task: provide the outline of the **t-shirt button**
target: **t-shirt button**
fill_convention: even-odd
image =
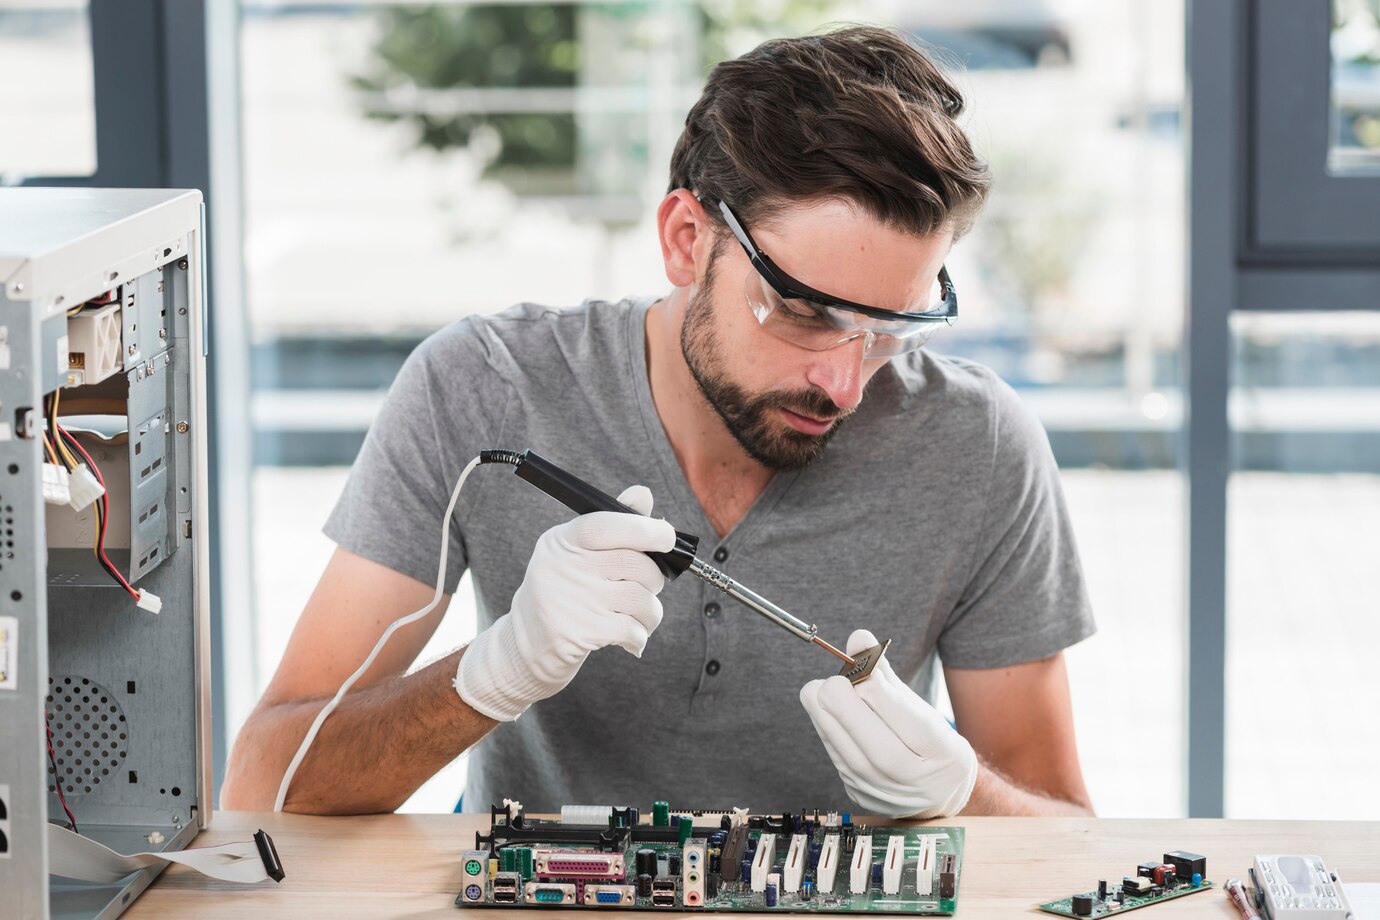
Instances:
[[[706,673],[710,676],[714,676],[718,674],[721,669],[720,663],[716,660],[711,660],[706,664],[705,669]]]
[[[713,558],[716,562],[723,563],[728,557],[729,553],[727,548],[721,546],[714,551]]]
[[[709,618],[713,618],[717,617],[721,609],[719,603],[711,602],[705,605],[704,612],[705,616]]]

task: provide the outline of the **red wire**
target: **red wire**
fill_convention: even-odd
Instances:
[[[59,801],[71,824],[74,832],[79,833],[74,815],[67,803],[62,788],[62,781],[58,771],[54,749],[52,743],[52,727],[47,721],[48,715],[45,710],[45,727],[47,731],[47,748],[54,775],[54,787]]]
[[[97,555],[107,570],[137,601],[140,597],[139,591],[134,589],[108,558],[104,549],[104,545],[108,516],[106,494],[97,500],[97,512],[100,524],[100,529],[97,541]],[[105,482],[95,462],[75,438],[58,424],[56,429],[83,457],[100,485],[105,489]]]

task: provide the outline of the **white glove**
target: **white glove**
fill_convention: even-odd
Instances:
[[[904,684],[883,658],[867,680],[856,686],[840,675],[807,683],[799,695],[852,800],[867,813],[879,816],[930,818],[957,814],[968,802],[978,773],[977,757],[968,742],[931,706]],[[879,644],[870,631],[854,630],[846,646],[850,656]]]
[[[539,538],[509,612],[480,634],[462,653],[454,688],[467,705],[498,721],[515,721],[531,704],[554,695],[570,683],[590,652],[614,644],[640,658],[650,635],[662,621],[662,606],[657,597],[666,580],[646,551],[670,551],[675,545],[675,530],[667,521],[649,518],[653,500],[649,489],[635,485],[620,495],[618,500],[639,512],[638,516],[619,512],[591,512],[548,530]]]

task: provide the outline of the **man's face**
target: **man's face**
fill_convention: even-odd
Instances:
[[[682,354],[706,399],[745,451],[762,465],[779,470],[799,469],[817,458],[858,404],[869,381],[887,360],[865,358],[862,338],[821,353],[781,340],[762,327],[748,306],[744,284],[755,270],[739,244],[726,234],[715,246],[703,276],[689,300],[681,333]],[[814,288],[843,299],[895,310],[911,309],[931,289],[952,241],[947,231],[924,238],[889,228],[846,203],[828,201],[783,212],[767,224],[748,227],[757,243],[784,271]]]

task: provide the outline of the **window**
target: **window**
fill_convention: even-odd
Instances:
[[[290,4],[244,0],[241,32],[247,289],[254,367],[257,688],[265,684],[331,547],[319,531],[386,388],[409,351],[427,334],[469,313],[494,311],[521,300],[561,304],[665,289],[652,222],[673,145],[710,62],[744,52],[766,37],[803,34],[840,19],[891,23],[962,64],[970,133],[999,176],[989,209],[949,264],[964,305],[959,324],[935,337],[931,348],[983,360],[1016,386],[1045,422],[1062,468],[1101,632],[1070,654],[1081,748],[1095,803],[1104,814],[1173,815],[1184,813],[1182,481],[1174,466],[1182,412],[1176,385],[1183,300],[1183,7],[1179,4],[982,5],[978,10],[872,2],[786,0],[765,13],[734,3],[597,4],[593,3]],[[463,587],[430,653],[443,654],[473,633],[473,600]],[[1149,699],[1163,719],[1154,745],[1116,727]],[[448,807],[463,779],[453,774],[432,783],[411,808]]]
[[[1380,0],[1334,0],[1331,39],[1332,61],[1331,86],[1332,109],[1329,169],[1334,173],[1380,172]]]
[[[14,184],[29,177],[88,176],[95,172],[96,158],[92,54],[88,12],[86,0],[0,0],[0,126],[0,184]]]
[[[1380,724],[1357,713],[1367,686],[1373,686],[1373,651],[1379,641],[1373,573],[1380,562],[1380,312],[1307,315],[1236,314],[1233,322],[1234,346],[1232,409],[1236,462],[1228,493],[1227,817],[1373,819],[1380,816],[1380,801],[1370,779],[1380,755]]]

